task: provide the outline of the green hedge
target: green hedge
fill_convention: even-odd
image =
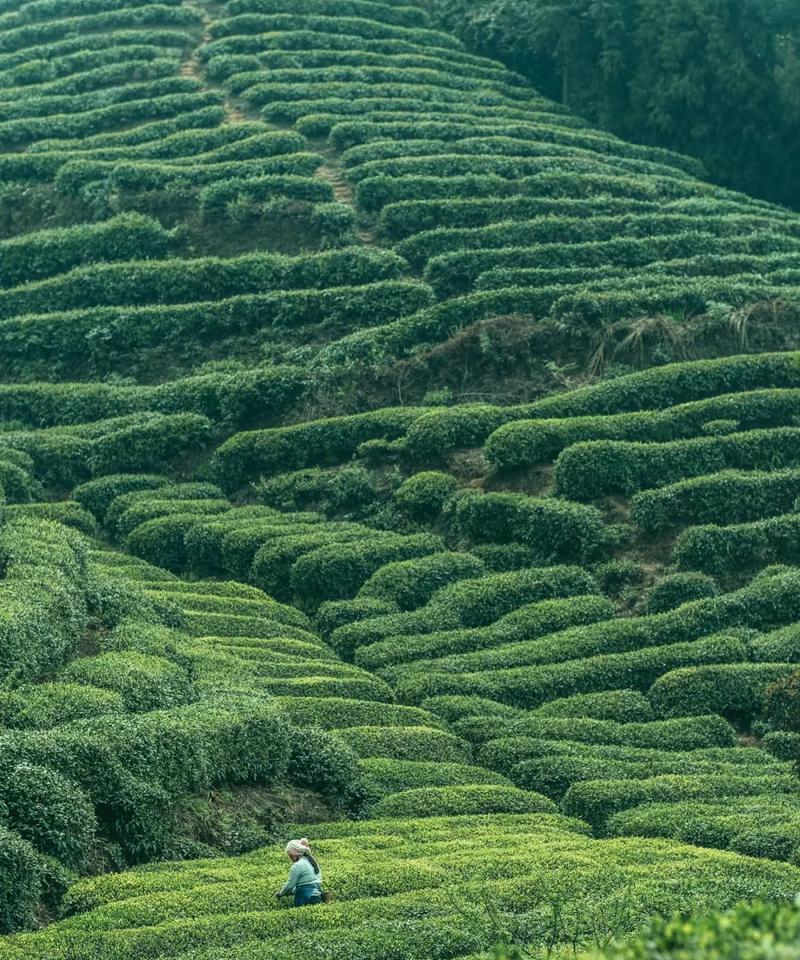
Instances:
[[[579,567],[560,566],[528,569],[462,581],[443,588],[433,595],[429,603],[417,610],[358,622],[337,629],[331,636],[331,642],[340,654],[347,655],[357,647],[364,646],[395,635],[428,634],[453,628],[486,626],[520,606],[555,597],[588,594],[596,589],[593,579]]]
[[[426,471],[415,474],[404,481],[397,489],[394,494],[396,502],[415,519],[422,521],[433,521],[438,517],[447,502],[458,488],[458,481],[452,475],[437,471]]]
[[[13,932],[21,928],[29,928],[33,926],[35,913],[42,889],[43,863],[32,846],[16,833],[0,825],[0,932],[5,933]]]
[[[579,441],[608,439],[647,442],[661,442],[694,437],[701,433],[709,423],[726,419],[735,422],[735,430],[792,424],[800,408],[800,392],[793,388],[759,390],[719,396],[677,405],[661,411],[643,411],[608,415],[534,420],[517,419],[516,408],[511,408],[516,420],[499,427],[488,439],[485,448],[486,458],[502,469],[538,464],[554,459],[561,451]],[[535,403],[527,409],[536,410]]]
[[[558,813],[557,808],[553,801],[538,793],[497,785],[475,785],[418,788],[404,791],[383,798],[371,810],[374,817],[416,817],[449,816],[507,813]]]
[[[421,669],[434,669],[438,659],[530,640],[578,625],[588,624],[612,618],[617,611],[612,602],[598,596],[578,593],[564,598],[549,599],[524,604],[487,627],[437,630],[430,633],[405,633],[401,631],[396,635],[358,647],[355,652],[355,662],[367,669],[385,669],[421,660]],[[341,633],[337,638],[337,643],[344,643],[344,638]]]
[[[697,911],[689,919],[676,913],[672,918],[655,918],[628,943],[613,943],[596,950],[592,955],[593,960],[658,960],[666,950],[677,956],[690,956],[699,960],[719,960],[738,956],[743,953],[755,956],[764,955],[776,950],[791,953],[800,935],[800,909],[786,904],[758,901],[750,903],[742,903],[724,912]]]
[[[724,665],[688,667],[671,671],[660,677],[652,686],[648,695],[657,715],[668,717],[681,716],[702,712],[714,712],[726,715],[740,722],[748,722],[764,708],[766,688],[776,681],[790,675],[797,670],[797,666],[785,663],[730,663]]]
[[[91,860],[97,824],[93,807],[84,793],[76,785],[57,773],[44,767],[20,763],[6,772],[0,790],[0,797],[4,807],[6,824],[46,856],[54,857],[70,869],[84,869]]]
[[[3,611],[0,626],[0,673],[5,676],[13,675],[20,679],[35,679],[58,668],[64,659],[75,652],[88,622],[86,594],[85,546],[78,534],[59,524],[44,520],[24,519],[8,523],[0,531],[0,551],[5,575],[0,584]]]
[[[786,776],[767,775],[762,777],[705,775],[699,776],[662,775],[638,780],[599,780],[576,783],[568,790],[561,808],[569,815],[583,819],[601,830],[612,815],[644,803],[673,802],[692,799],[722,799],[732,797],[753,795],[757,793],[788,794],[797,793],[797,780],[790,775]]]
[[[294,595],[292,580],[295,564],[301,559],[319,549],[330,551],[337,544],[358,543],[369,539],[368,529],[355,524],[342,528],[333,523],[332,526],[310,527],[311,532],[273,531],[273,536],[264,538],[258,534],[253,538],[261,543],[250,541],[249,547],[256,549],[248,579],[280,600],[289,602]],[[242,538],[237,538],[235,545],[241,551]],[[331,599],[326,596],[317,599],[324,600]]]
[[[408,427],[426,408],[387,408],[375,412],[311,421],[301,424],[273,429],[236,434],[217,449],[211,462],[211,473],[226,490],[234,490],[251,480],[291,470],[349,459],[361,443],[374,438],[394,439],[403,435]]]
[[[105,714],[126,712],[122,697],[118,692],[84,683],[45,682],[21,686],[0,695],[0,722],[4,727],[17,728],[47,729],[75,721]]]
[[[745,468],[753,464],[769,462],[777,468],[795,465],[800,458],[797,441],[800,436],[800,427],[779,427],[774,429],[754,430],[730,436],[713,436],[659,443],[641,443],[622,441],[589,441],[577,443],[562,452],[555,463],[555,477],[558,490],[566,496],[577,499],[592,499],[606,495],[634,493],[645,488],[661,486],[686,478],[731,468]]]
[[[173,257],[153,262],[139,258],[117,263],[94,262],[76,267],[63,275],[0,292],[0,315],[5,317],[17,314],[57,312],[94,306],[167,304],[220,299],[275,290],[321,289],[327,287],[346,287],[399,279],[404,271],[404,261],[390,251],[348,247],[344,249],[301,254],[291,257],[283,254],[259,252],[229,258],[203,257],[188,259]]]
[[[744,658],[744,648],[739,640],[725,635],[702,640],[671,644],[623,653],[603,655],[558,663],[458,674],[411,672],[396,683],[397,694],[404,701],[418,703],[430,697],[445,694],[479,695],[529,709],[539,706],[546,701],[572,693],[589,692],[625,687],[644,690],[650,687],[658,677],[672,669],[697,664],[737,662]]]
[[[139,523],[152,517],[147,512],[151,503],[165,504],[182,502],[223,500],[224,496],[217,485],[202,481],[198,482],[175,483],[163,477],[164,482],[141,485],[137,479],[143,475],[121,475],[117,474],[97,481],[101,485],[106,478],[110,480],[110,492],[120,490],[107,505],[104,516],[104,521],[106,528],[117,537],[126,535]],[[127,476],[133,477],[135,481],[131,489],[125,489]],[[144,510],[143,516],[139,514],[139,510]]]
[[[178,414],[170,415],[152,414],[144,421],[122,427],[96,439],[93,444],[90,462],[92,469],[97,473],[116,473],[126,471],[148,471],[202,450],[210,439],[211,424],[207,418],[194,414]]]
[[[593,508],[548,498],[539,498],[513,493],[489,493],[485,494],[466,494],[456,499],[452,517],[453,526],[460,535],[476,542],[498,542],[519,541],[535,549],[541,563],[571,561],[583,563],[607,552],[613,541],[612,532],[606,527],[602,514]]]
[[[800,469],[783,469],[769,472],[728,470],[682,481],[659,488],[638,493],[631,499],[631,517],[638,526],[647,531],[658,531],[677,525],[747,523],[773,515],[790,512],[800,493]]]
[[[67,682],[84,683],[116,692],[121,696],[125,707],[128,711],[141,712],[170,708],[187,703],[191,698],[191,685],[186,672],[179,666],[163,658],[130,651],[105,653],[92,657],[85,657],[75,660],[61,671],[60,678]]]
[[[394,727],[434,727],[442,723],[433,714],[420,708],[395,704],[337,697],[276,696],[273,700],[276,709],[294,723],[303,724],[309,723],[327,729],[343,730],[347,728],[384,725]]]
[[[7,286],[29,282],[63,272],[83,262],[102,260],[127,260],[136,257],[163,257],[170,252],[175,242],[173,233],[164,229],[157,220],[135,213],[125,213],[98,224],[90,224],[40,231],[0,242],[0,285]]]
[[[381,574],[379,570],[367,582],[355,598],[341,601],[326,601],[320,605],[315,614],[315,625],[317,630],[327,642],[335,630],[342,626],[361,620],[398,612],[398,607],[394,602],[378,597],[362,596],[363,590]],[[409,564],[412,568],[415,561],[397,561],[397,564]],[[391,568],[395,564],[388,564],[386,568]],[[439,556],[435,553],[432,557]]]
[[[749,643],[750,658],[756,661],[777,663],[788,662],[800,662],[800,624],[791,624],[791,625],[753,637]]]
[[[634,690],[620,689],[586,694],[578,694],[550,701],[537,708],[537,715],[545,717],[582,717],[613,721],[624,724],[649,722],[654,719],[652,707],[648,699],[641,692]]]
[[[411,611],[427,603],[439,589],[461,580],[478,578],[486,571],[482,561],[468,553],[441,552],[425,557],[393,562],[383,566],[367,580],[359,590],[358,599],[375,599],[387,602],[392,610]],[[391,612],[374,608],[369,612]],[[329,631],[325,635],[329,636],[333,631]]]
[[[453,762],[470,762],[471,752],[467,743],[458,737],[440,730],[419,725],[411,727],[405,726],[383,726],[354,726],[339,731],[339,736],[354,749],[360,758],[379,757],[400,760]]]
[[[322,601],[332,599],[342,599],[354,596],[358,590],[375,572],[388,563],[429,555],[444,550],[444,544],[439,537],[429,534],[402,535],[396,534],[384,534],[353,543],[335,543],[328,546],[321,546],[299,558],[292,567],[290,580],[293,593],[304,601],[315,606]]]
[[[715,582],[711,578],[700,573],[677,573],[664,576],[657,580],[647,591],[644,600],[646,614],[655,614],[668,611],[688,602],[695,600],[716,596],[719,592]]]
[[[692,602],[665,613],[633,618],[608,619],[568,629],[539,638],[514,635],[501,645],[453,656],[437,665],[429,663],[409,664],[407,668],[388,672],[397,673],[433,670],[460,672],[503,666],[552,664],[588,657],[633,651],[693,640],[722,630],[742,627],[759,628],[770,627],[779,622],[792,622],[797,618],[796,577],[794,573],[782,571],[774,576],[755,581],[742,589],[717,597]],[[749,646],[749,636],[740,637],[741,643]],[[523,613],[519,621],[524,624],[528,617]]]
[[[735,732],[732,726],[721,717],[711,714],[645,722],[620,723],[613,721],[582,717],[568,717],[548,716],[538,713],[499,722],[494,718],[466,718],[456,723],[453,728],[476,740],[489,738],[480,755],[485,763],[494,750],[497,743],[513,746],[516,740],[528,738],[540,741],[575,741],[585,744],[646,748],[666,752],[677,752],[695,750],[711,747],[731,747],[735,745]],[[495,733],[501,736],[503,740],[493,740]],[[492,731],[493,721],[496,725]]]
[[[675,543],[673,556],[678,565],[685,569],[700,570],[709,573],[723,574],[775,564],[795,564],[800,558],[800,542],[797,537],[800,530],[800,514],[792,513],[744,524],[732,524],[728,526],[707,525],[692,527],[682,532]]]
[[[456,786],[476,784],[497,784],[509,787],[509,781],[503,776],[481,767],[460,763],[385,759],[379,758],[369,758],[359,761],[369,795],[374,800],[378,800],[387,795],[411,789],[442,786]]]
[[[153,474],[113,474],[89,481],[76,487],[73,491],[73,497],[100,521],[103,522],[107,511],[115,499],[125,493],[152,490],[167,486],[170,482],[167,477]]]

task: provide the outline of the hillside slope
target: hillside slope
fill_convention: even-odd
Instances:
[[[469,54],[413,4],[356,0],[230,0],[226,5],[89,0],[5,2],[0,19],[0,476],[3,492],[0,673],[0,933],[0,958],[253,960],[286,954],[359,960],[476,957],[498,940],[581,949],[634,929],[654,913],[730,905],[743,897],[790,898],[800,887],[798,499],[800,495],[799,215],[704,183],[695,161],[592,131],[498,64]],[[285,865],[278,844],[296,829],[316,840],[336,904],[288,915],[272,897]]]

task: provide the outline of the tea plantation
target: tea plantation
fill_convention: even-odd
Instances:
[[[419,0],[1,0],[0,30],[0,960],[483,960],[505,956],[797,958],[800,880],[800,214],[710,184],[697,160],[597,132],[499,63],[473,55]],[[274,897],[288,870],[282,847],[293,836],[310,836],[332,900],[299,912]]]

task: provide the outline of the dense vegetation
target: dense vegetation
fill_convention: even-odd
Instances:
[[[580,0],[557,3],[546,0],[426,0],[439,21],[455,31],[474,49],[498,57],[527,76],[540,89],[592,122],[623,137],[684,151],[702,160],[712,180],[800,209],[800,194],[794,172],[800,159],[798,79],[800,72],[800,24],[796,4],[779,0],[615,0],[602,3]]]
[[[0,927],[0,960],[312,960],[483,960],[500,948],[647,958],[665,942],[731,956],[733,928],[792,943],[800,883],[800,343],[800,215],[705,181],[696,159],[596,130],[499,63],[471,53],[420,4],[380,0],[233,0],[221,5],[125,0],[7,0],[0,13]],[[289,914],[273,896],[287,865],[279,846],[298,831],[312,838],[335,902]]]

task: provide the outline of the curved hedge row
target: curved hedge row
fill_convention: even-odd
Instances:
[[[471,580],[463,580],[437,591],[428,603],[414,611],[365,620],[340,627],[331,635],[331,644],[341,653],[348,653],[356,648],[394,635],[427,634],[450,628],[487,626],[519,606],[554,597],[580,595],[592,592],[597,588],[589,574],[577,567],[560,566],[528,569]]]
[[[580,441],[593,440],[616,440],[650,442],[664,442],[699,436],[711,422],[724,419],[734,421],[737,430],[792,425],[800,407],[800,391],[793,389],[771,389],[724,395],[671,407],[665,410],[552,420],[518,420],[502,425],[489,436],[485,446],[486,457],[501,470],[538,464],[554,459],[565,449]]]
[[[701,570],[710,573],[724,573],[735,572],[776,563],[794,564],[798,558],[798,532],[800,528],[800,514],[793,513],[748,523],[725,526],[707,525],[688,528],[680,535],[675,544],[674,555],[676,562],[685,569]]]
[[[367,669],[377,670],[421,661],[423,668],[434,667],[437,659],[501,646],[546,635],[578,625],[599,622],[614,617],[616,610],[614,604],[606,598],[594,595],[573,594],[565,598],[542,600],[522,605],[515,610],[501,617],[494,623],[481,628],[455,628],[415,634],[397,633],[385,639],[367,643],[355,649],[354,662]],[[348,652],[344,632],[335,637],[342,653]]]
[[[777,467],[789,467],[798,463],[798,427],[753,430],[730,436],[714,436],[655,443],[604,440],[579,442],[563,451],[555,462],[556,483],[560,493],[576,499],[590,499],[614,493],[633,493],[639,490],[673,483],[685,478],[716,472],[729,468],[745,468],[754,463],[768,462]]]

